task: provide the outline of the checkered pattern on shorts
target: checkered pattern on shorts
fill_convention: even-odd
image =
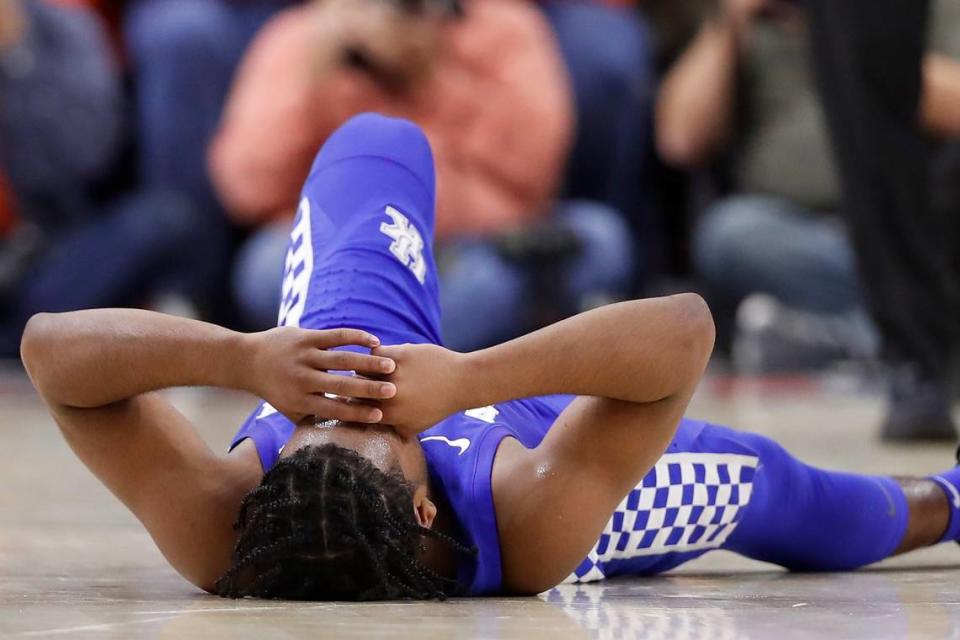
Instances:
[[[655,466],[618,506],[595,546],[566,582],[587,582],[604,578],[604,562],[675,552],[686,552],[719,548],[735,529],[742,509],[750,500],[758,457],[738,454],[698,453],[676,453],[663,455]]]

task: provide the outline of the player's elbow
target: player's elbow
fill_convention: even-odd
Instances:
[[[50,351],[49,346],[56,323],[54,314],[46,313],[38,313],[31,317],[25,328],[21,339],[20,354],[23,364],[34,383],[38,384],[43,365],[48,358]]]
[[[40,395],[49,400],[52,384],[51,379],[55,377],[52,372],[55,366],[55,357],[58,350],[56,346],[58,336],[61,332],[57,314],[49,313],[38,313],[30,319],[23,331],[23,336],[20,340],[20,358],[27,373]]]
[[[64,394],[63,381],[63,364],[69,357],[70,346],[75,340],[70,331],[69,314],[39,313],[31,317],[25,328],[21,339],[20,352],[22,362],[32,382],[45,401],[54,404],[64,404],[61,399]]]
[[[681,336],[684,347],[683,351],[688,357],[692,369],[698,379],[704,370],[713,350],[716,332],[712,314],[705,300],[699,295],[695,293],[684,293],[674,296],[678,309],[676,327]]]

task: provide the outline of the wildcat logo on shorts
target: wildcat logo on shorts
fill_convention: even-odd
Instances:
[[[424,285],[426,273],[426,262],[423,256],[424,243],[421,234],[405,215],[391,206],[386,206],[385,213],[392,219],[392,223],[382,222],[379,230],[393,241],[389,249],[399,262],[410,269],[420,283]]]

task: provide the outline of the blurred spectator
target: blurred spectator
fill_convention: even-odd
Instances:
[[[59,8],[37,0],[0,0],[0,24],[14,30],[13,36],[0,37],[0,162],[19,203],[18,207],[24,217],[46,229],[53,229],[89,210],[85,194],[90,181],[102,175],[114,159],[122,131],[122,97],[117,74],[97,20],[86,10]]]
[[[740,369],[755,372],[818,366],[835,359],[870,356],[877,341],[860,305],[853,255],[837,212],[839,189],[808,59],[806,18],[797,5],[777,0],[725,0],[705,19],[698,35],[665,77],[658,106],[657,141],[661,156],[676,166],[695,168],[726,155],[733,193],[707,208],[693,234],[692,255],[697,270],[706,279],[721,314],[730,314],[740,301],[758,291],[773,297],[752,297],[739,310],[733,345],[734,364]],[[778,303],[812,313],[800,314]]]
[[[207,311],[218,312],[224,308],[223,294],[232,241],[232,231],[212,188],[206,166],[207,148],[219,121],[224,103],[235,69],[247,46],[261,26],[278,11],[292,4],[294,0],[129,0],[124,14],[123,32],[132,72],[135,97],[135,138],[138,149],[138,166],[141,187],[173,193],[190,207],[194,216],[193,244],[204,258],[179,286],[186,295],[209,304]]]
[[[672,164],[694,168],[725,154],[729,157],[734,194],[719,201],[705,213],[694,238],[694,256],[703,275],[721,295],[736,300],[754,292],[767,292],[789,305],[809,311],[863,318],[852,250],[841,218],[836,215],[840,194],[824,123],[808,61],[806,17],[796,6],[779,0],[726,0],[718,13],[706,20],[698,36],[666,77],[658,106],[657,138],[659,151]],[[848,331],[836,346],[847,345],[860,354],[874,341],[862,331]],[[860,320],[848,328],[867,326]],[[954,17],[945,12],[941,19],[948,21]]]
[[[392,4],[329,0],[290,10],[274,20],[256,41],[239,75],[210,159],[213,176],[222,198],[236,218],[249,222],[289,219],[316,149],[335,128],[358,111],[374,110],[415,120],[424,128],[433,146],[438,174],[437,233],[441,246],[445,340],[454,348],[469,349],[523,330],[535,290],[544,286],[524,256],[576,252],[554,273],[558,281],[548,283],[553,294],[575,308],[588,293],[621,294],[628,285],[633,259],[628,228],[618,212],[598,202],[572,201],[555,208],[552,204],[568,157],[575,119],[570,87],[555,40],[542,14],[532,5],[505,0],[474,0],[465,4],[465,14],[460,20],[431,11],[409,13]],[[266,325],[274,320],[286,231],[283,225],[263,231],[244,251],[236,275],[236,292],[253,324]],[[484,300],[497,300],[497,307],[515,314],[486,314],[481,308]],[[517,236],[516,231],[534,229],[539,239]]]
[[[777,0],[723,0],[714,14],[706,16],[699,34],[666,76],[657,107],[657,144],[662,157],[676,165],[694,169],[720,157],[728,158],[733,194],[716,202],[703,215],[692,240],[694,261],[724,309],[759,291],[770,297],[750,297],[740,306],[734,348],[734,363],[754,371],[816,366],[837,358],[869,358],[877,349],[877,334],[864,309],[855,253],[840,210],[841,196],[829,139],[810,66],[807,17],[800,4]],[[929,70],[947,69],[952,82],[960,81],[959,65],[946,56],[960,55],[960,48],[947,36],[960,32],[959,2],[943,0],[936,5],[936,31],[927,60]],[[940,105],[923,110],[924,125],[933,136],[956,135],[960,100],[927,73],[928,105]]]
[[[655,34],[655,68],[659,71],[665,70],[682,52],[696,34],[704,17],[717,0],[685,0],[681,3],[674,0],[641,0],[640,5],[644,14],[649,21]]]
[[[66,7],[84,8],[94,12],[100,19],[106,30],[111,47],[114,51],[116,59],[122,63],[125,58],[122,30],[122,15],[128,0],[44,0],[50,4]]]
[[[35,0],[0,0],[0,166],[4,236],[0,241],[0,321],[12,329],[0,329],[0,353],[15,352],[19,337],[18,288],[30,263],[39,250],[41,234],[49,236],[85,218],[91,210],[86,191],[90,181],[102,174],[113,160],[121,132],[121,94],[118,80],[97,19],[83,9],[64,9]],[[18,221],[12,218],[16,209]]]
[[[136,303],[178,269],[192,271],[196,252],[190,248],[192,217],[188,207],[173,195],[158,191],[141,191],[105,205],[90,198],[91,185],[110,169],[121,139],[124,117],[119,75],[99,21],[83,8],[66,8],[38,0],[0,0],[0,153],[0,168],[10,188],[3,193],[7,217],[14,204],[18,216],[0,243],[0,355],[15,355],[24,322],[35,312]]]
[[[653,57],[653,38],[645,22],[636,11],[606,7],[590,0],[545,0],[539,4],[548,20],[568,74],[575,101],[576,122],[574,144],[569,157],[561,195],[566,198],[595,200],[610,206],[628,215],[638,232],[649,232],[651,223],[645,208],[645,195],[642,191],[650,149],[649,136],[654,84]],[[641,248],[655,242],[654,238],[640,237]]]
[[[958,55],[960,5],[954,0],[852,0],[841,3],[825,0],[810,0],[814,64],[843,186],[843,214],[848,223],[864,283],[864,298],[883,337],[883,355],[892,368],[889,403],[883,434],[886,439],[956,439],[947,380],[951,356],[957,356],[960,270],[960,237],[949,237],[950,225],[956,234],[960,201],[956,200],[956,184],[936,184],[936,180],[956,176],[956,141],[932,156],[930,142],[921,129],[943,136],[957,136],[960,108],[960,64],[939,52]],[[934,53],[929,53],[927,33],[932,31]],[[930,192],[931,177],[935,181],[933,197]]]

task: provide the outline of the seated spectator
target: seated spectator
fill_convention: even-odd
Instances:
[[[179,271],[189,273],[197,267],[191,243],[196,237],[190,207],[174,194],[147,189],[105,203],[92,199],[90,186],[111,169],[122,137],[125,106],[112,52],[100,22],[87,9],[62,7],[44,0],[0,0],[0,172],[9,188],[2,192],[9,228],[0,239],[0,356],[16,355],[24,322],[34,313],[136,303]],[[16,209],[17,218],[10,223],[11,209]]]
[[[715,296],[716,308],[733,309],[742,300],[733,352],[735,364],[752,372],[813,367],[840,358],[867,358],[876,354],[877,336],[862,306],[854,253],[838,209],[840,194],[827,134],[808,61],[807,24],[801,5],[780,0],[723,0],[704,20],[698,35],[666,75],[657,104],[656,144],[662,157],[674,166],[695,169],[721,158],[728,160],[732,192],[705,210],[693,237],[693,259]],[[927,60],[923,122],[933,137],[956,136],[960,103],[950,85],[960,80],[960,66],[948,56],[960,56],[956,34],[960,32],[960,4],[955,0],[938,0],[931,22],[935,27]]]
[[[547,20],[563,60],[574,96],[576,120],[573,143],[563,180],[561,194],[563,198],[593,200],[606,204],[626,214],[636,232],[641,251],[649,251],[658,240],[652,233],[655,224],[648,211],[646,184],[651,146],[649,137],[654,93],[654,39],[643,14],[634,9],[605,6],[601,0],[541,0],[538,4]],[[610,0],[606,4],[637,4],[628,1]],[[644,0],[642,7],[647,10],[648,1]]]
[[[80,215],[87,209],[84,199],[85,185],[105,172],[115,158],[122,129],[122,97],[117,73],[98,20],[86,10],[61,8],[41,0],[0,0],[0,25],[19,25],[0,45],[0,160],[23,215],[47,228],[61,225],[67,219]]]
[[[79,7],[93,11],[100,19],[106,30],[107,36],[116,57],[122,64],[125,59],[125,52],[123,43],[122,24],[122,16],[128,0],[44,0],[50,3],[64,7]]]
[[[598,202],[571,201],[555,206],[554,201],[568,158],[575,123],[569,81],[549,25],[535,6],[504,0],[470,0],[459,19],[432,9],[410,13],[392,4],[345,0],[325,0],[284,12],[263,30],[242,66],[211,153],[211,171],[221,197],[234,217],[249,223],[289,222],[315,151],[332,131],[357,112],[374,110],[414,120],[423,127],[433,146],[438,174],[437,235],[442,245],[445,340],[455,349],[470,349],[524,330],[532,291],[546,286],[518,255],[531,255],[515,232],[542,228],[556,250],[575,249],[576,255],[553,272],[559,281],[547,283],[557,297],[577,298],[562,306],[577,307],[592,295],[617,296],[629,285],[633,259],[628,230],[620,213]],[[236,273],[237,296],[253,325],[272,324],[287,233],[282,227],[265,229],[244,251]],[[484,313],[484,300],[497,300],[497,308],[516,309],[516,317]],[[534,242],[533,254],[543,249],[542,242]]]
[[[187,295],[207,304],[206,310],[225,322],[232,318],[222,313],[230,307],[223,295],[235,235],[212,188],[206,166],[207,147],[216,129],[235,70],[253,36],[272,15],[299,0],[126,0],[121,25],[134,92],[133,127],[137,149],[137,167],[140,185],[147,190],[168,192],[191,208],[197,219],[192,223],[195,245],[204,249],[196,252],[197,268],[179,285]]]

